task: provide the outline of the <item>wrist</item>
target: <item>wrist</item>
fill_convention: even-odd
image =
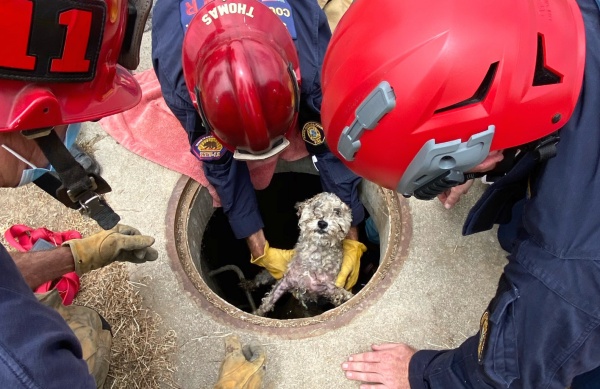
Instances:
[[[356,226],[351,226],[347,235],[346,234],[346,239],[348,239],[358,241],[359,239],[358,227]]]
[[[262,230],[259,231],[251,235],[246,238],[246,242],[253,258],[257,258],[264,255],[265,251],[266,239]]]
[[[45,282],[53,280],[65,274],[75,270],[75,265],[72,253],[69,247],[58,247],[54,249],[22,253],[12,252],[11,256],[29,287],[33,290]]]
[[[80,243],[85,239],[75,239],[64,242],[61,247],[68,250],[70,254],[70,258],[72,259],[73,267],[74,271],[80,276],[85,273],[87,273],[90,269],[86,268],[88,267],[84,262],[85,254],[83,255],[80,254],[80,250],[83,250]]]

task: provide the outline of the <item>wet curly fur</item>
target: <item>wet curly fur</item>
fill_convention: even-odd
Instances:
[[[276,302],[284,293],[291,292],[306,308],[306,301],[317,301],[318,297],[322,296],[330,300],[334,305],[338,306],[352,297],[352,293],[335,285],[335,281],[341,267],[343,256],[343,247],[342,242],[350,229],[352,217],[350,208],[333,193],[321,193],[303,202],[296,204],[299,218],[300,235],[297,243],[294,248],[294,255],[284,276],[275,284],[270,292],[264,297],[260,306],[253,314],[263,316],[273,309]],[[252,284],[264,283],[264,275],[259,275]]]

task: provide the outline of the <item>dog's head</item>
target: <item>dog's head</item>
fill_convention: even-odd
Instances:
[[[347,235],[351,225],[352,217],[351,210],[339,197],[332,193],[323,192],[303,202],[296,204],[299,218],[299,225],[301,232],[301,236],[305,236],[309,235],[317,241],[326,244],[330,244],[343,240]]]

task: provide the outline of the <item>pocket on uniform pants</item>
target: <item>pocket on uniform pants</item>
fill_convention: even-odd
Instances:
[[[509,387],[514,380],[520,377],[518,361],[518,343],[516,327],[515,306],[519,297],[518,289],[507,280],[504,273],[500,279],[497,293],[484,313],[481,319],[480,326],[478,352],[478,361],[482,366],[484,372],[489,379],[502,387]]]

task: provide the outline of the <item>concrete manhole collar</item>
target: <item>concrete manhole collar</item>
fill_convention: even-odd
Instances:
[[[361,200],[372,217],[379,232],[380,244],[379,265],[369,281],[351,300],[340,306],[313,317],[282,320],[256,316],[234,306],[214,292],[207,281],[200,257],[203,233],[215,210],[212,199],[207,189],[188,177],[182,176],[172,193],[167,212],[167,248],[171,266],[177,275],[185,291],[189,293],[200,308],[226,324],[237,328],[274,334],[293,339],[315,336],[345,325],[357,314],[377,300],[388,287],[400,269],[406,257],[412,232],[411,223],[407,202],[395,193],[365,181],[361,184],[360,193]]]

